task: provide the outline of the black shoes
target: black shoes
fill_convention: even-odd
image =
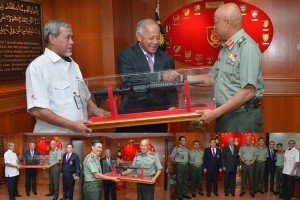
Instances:
[[[231,193],[232,196],[235,196],[235,193]]]
[[[226,198],[228,195],[228,193],[225,193]]]
[[[254,193],[250,193],[251,197],[255,197],[255,194]]]
[[[49,193],[44,196],[46,197],[52,196],[54,195]]]
[[[30,196],[30,193],[26,193],[27,196]]]
[[[58,200],[58,197],[54,197],[53,200]]]
[[[203,192],[198,192],[198,195],[199,193],[202,197],[204,194]]]
[[[183,195],[183,198],[190,199],[192,198],[188,195]]]
[[[242,197],[245,193],[246,192],[241,192],[239,196]]]
[[[218,197],[220,195],[218,193],[214,193],[214,195]]]
[[[36,195],[37,195],[37,192],[33,191],[33,194]]]
[[[19,194],[15,195],[15,197],[22,197],[20,196],[22,195]]]

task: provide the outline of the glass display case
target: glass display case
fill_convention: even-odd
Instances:
[[[107,76],[87,78],[78,82],[79,86],[79,95],[83,98],[89,98],[90,96],[97,106],[111,112],[110,116],[98,117],[92,117],[89,119],[92,123],[87,125],[91,128],[99,129],[104,128],[110,128],[150,124],[155,124],[195,120],[201,116],[194,111],[199,110],[214,109],[215,107],[213,84],[208,84],[202,77],[208,77],[210,68],[194,68],[190,69],[174,70],[156,72]]]
[[[45,168],[45,165],[48,164],[49,156],[41,155],[37,156],[37,155],[32,156],[34,157],[30,156],[19,156],[18,159],[18,164],[21,165],[21,168]]]

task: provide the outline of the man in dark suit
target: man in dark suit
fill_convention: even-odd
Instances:
[[[218,191],[218,175],[222,170],[222,158],[221,151],[220,149],[216,147],[216,143],[215,139],[211,139],[210,142],[210,147],[205,149],[204,153],[203,162],[203,169],[205,174],[206,172],[206,181],[207,197],[210,197],[212,182],[213,184],[213,188],[214,194],[215,196],[219,196]]]
[[[36,195],[37,195],[36,180],[37,169],[35,168],[26,168],[25,171],[26,182],[25,183],[26,192],[27,196],[30,196],[30,190],[32,189],[33,194]],[[26,165],[39,165],[40,163],[39,153],[35,149],[36,146],[34,142],[31,142],[29,145],[29,150],[26,150],[23,155],[23,160],[25,160]]]
[[[233,138],[229,138],[228,140],[229,144],[223,148],[222,155],[222,164],[224,172],[224,186],[225,196],[228,196],[229,192],[230,192],[232,196],[235,196],[236,180],[236,176],[237,168],[239,165],[239,154],[238,156],[239,149],[235,146],[234,145],[234,140]]]
[[[63,198],[59,199],[62,200],[67,200],[65,199],[72,200],[73,198],[74,188],[75,182],[80,176],[80,162],[78,154],[74,153],[73,152],[73,145],[71,144],[67,144],[66,151],[67,152],[63,155],[62,168],[61,173],[62,171],[63,185]]]
[[[112,172],[113,165],[117,163],[117,162],[116,158],[111,157],[111,151],[110,149],[106,149],[105,152],[105,157],[100,160],[101,167],[103,174],[109,173]],[[109,200],[111,196],[111,200],[117,200],[116,189],[115,182],[113,181],[107,180],[103,180],[104,194],[105,200]]]
[[[274,178],[276,170],[276,154],[275,143],[274,141],[270,141],[269,143],[268,152],[268,156],[266,159],[266,163],[264,175],[264,186],[265,192],[268,192],[269,186],[268,188],[269,179],[269,175],[270,177],[270,191],[273,193],[275,193],[274,186]]]
[[[136,85],[146,84],[150,82],[169,81],[173,81],[175,75],[170,71],[170,73],[166,72],[161,73],[158,71],[170,70],[175,69],[174,61],[173,57],[158,49],[160,42],[160,29],[156,22],[152,19],[145,19],[138,22],[136,31],[136,35],[138,42],[136,45],[121,50],[118,54],[118,74],[137,74],[135,75],[121,76],[123,86],[133,85],[138,84]],[[165,110],[176,106],[177,96],[177,92],[175,88],[167,89],[137,93],[132,91],[122,95],[121,104],[119,108],[119,113],[123,114],[128,113],[154,111],[161,110]],[[167,124],[159,124],[157,125],[152,125],[118,128],[117,132],[167,132]]]

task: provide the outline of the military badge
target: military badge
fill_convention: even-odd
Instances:
[[[169,33],[170,31],[170,25],[166,25],[168,26],[165,26],[165,33]]]
[[[246,10],[247,6],[244,4],[242,5],[240,5],[240,10],[242,14],[246,12]]]
[[[256,19],[258,15],[258,10],[251,10],[251,14],[254,20],[255,19]]]
[[[195,14],[193,15],[200,15],[201,5],[200,4],[196,4],[195,6],[194,4],[194,8]]]
[[[186,60],[190,60],[191,56],[192,56],[192,52],[190,51],[185,51],[185,56]]]
[[[183,9],[183,13],[185,17],[188,17],[190,13],[190,9]]]
[[[166,38],[165,41],[166,42],[166,46],[168,46],[169,47],[171,43],[171,39],[170,38]]]
[[[233,66],[234,65],[236,60],[237,54],[233,52],[232,52],[228,54],[228,57],[226,61],[226,64],[232,65]]]
[[[216,31],[215,31],[213,26],[211,27],[206,27],[207,38],[208,42],[212,47],[217,48],[221,45],[222,41],[217,38]]]
[[[202,63],[203,61],[203,54],[196,54],[196,59],[197,63]]]
[[[269,39],[269,34],[262,34],[262,38],[264,42],[267,42]]]
[[[212,58],[207,58],[207,64],[209,65],[213,65],[214,59]]]
[[[173,21],[175,24],[179,23],[179,15],[174,15],[173,17]]]
[[[181,50],[181,46],[174,46],[174,50],[176,54],[179,54]]]
[[[269,20],[262,20],[262,24],[263,28],[266,28],[264,29],[268,28],[269,24]]]

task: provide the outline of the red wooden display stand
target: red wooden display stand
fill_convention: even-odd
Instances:
[[[186,108],[182,109],[164,110],[160,111],[146,112],[126,114],[118,114],[117,109],[116,102],[113,95],[112,86],[108,87],[108,99],[110,108],[111,116],[93,117],[89,119],[92,123],[86,125],[92,128],[98,129],[105,128],[110,128],[131,126],[140,125],[153,124],[157,124],[175,122],[195,120],[199,118],[201,114],[198,114],[194,111],[201,110],[205,110],[209,109],[212,110],[216,107],[214,106],[191,107],[191,102],[188,81],[184,79],[184,89],[186,104]]]

